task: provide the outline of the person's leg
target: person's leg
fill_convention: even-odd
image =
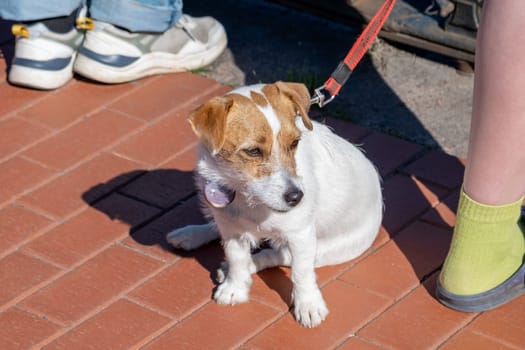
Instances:
[[[90,7],[90,15],[94,20],[110,23],[116,26],[127,29],[132,32],[141,32],[160,33],[164,32],[174,25],[179,20],[182,15],[182,0],[114,0],[110,1],[104,0],[92,0]]]
[[[484,6],[477,47],[471,133],[463,186],[452,243],[440,277],[440,287],[443,293],[452,293],[446,297],[481,295],[479,293],[490,293],[507,281],[522,266],[525,252],[525,240],[519,222],[522,199],[525,192],[525,154],[519,151],[525,131],[525,100],[522,96],[525,86],[525,42],[521,36],[521,29],[524,23],[525,2],[509,0],[486,0]],[[503,294],[486,302],[480,302],[478,310],[495,306],[506,298]],[[525,285],[512,292],[514,297],[525,291]],[[438,290],[438,298],[443,301],[443,297]]]
[[[227,38],[223,26],[217,21],[210,17],[195,18],[182,14],[182,1],[120,0],[116,1],[92,0],[90,11],[95,22],[94,29],[87,33],[74,66],[75,72],[90,79],[105,83],[118,83],[131,81],[155,74],[188,71],[203,67],[211,63],[220,55],[227,45]]]
[[[478,35],[479,44],[476,51],[476,74],[474,92],[473,115],[464,186],[466,191],[473,199],[483,203],[494,205],[505,204],[518,200],[525,192],[525,153],[517,151],[523,146],[523,138],[525,131],[525,99],[523,95],[525,88],[525,43],[522,32],[525,21],[525,1],[502,0],[488,1],[484,4],[483,22]]]
[[[0,4],[0,17],[7,20],[20,21],[33,21],[66,16],[72,13],[75,9],[79,8],[82,0],[51,0],[47,1],[23,0],[17,0],[15,1],[2,1]]]

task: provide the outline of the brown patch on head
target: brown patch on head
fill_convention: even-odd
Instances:
[[[292,176],[296,175],[295,153],[301,134],[296,124],[296,116],[300,116],[305,127],[310,130],[314,127],[307,113],[310,106],[310,98],[307,88],[302,84],[277,82],[277,83],[265,86],[262,90],[275,112],[280,124],[280,128],[277,137],[279,148],[279,154],[280,162],[288,171]]]
[[[220,153],[221,157],[229,161],[232,166],[237,168],[245,174],[249,174],[252,178],[258,178],[268,176],[271,172],[273,168],[269,166],[273,145],[273,133],[271,127],[263,114],[257,105],[268,104],[264,96],[256,93],[250,94],[252,98],[258,95],[254,100],[239,94],[233,93],[229,95],[234,101],[233,107],[230,111],[229,118],[225,134],[226,141]]]
[[[228,163],[233,168],[246,175],[256,178],[269,175],[271,168],[267,165],[271,156],[273,137],[271,128],[266,119],[255,103],[251,99],[239,94],[232,93],[222,97],[215,98],[206,103],[190,115],[190,121],[196,134],[209,151]],[[258,94],[258,100],[268,103],[262,95]]]
[[[275,83],[275,86],[279,89],[280,93],[289,98],[298,113],[301,117],[304,124],[307,129],[312,130],[313,126],[309,117],[308,114],[311,104],[310,95],[308,90],[304,84],[297,83],[279,82],[281,81]]]
[[[234,101],[226,97],[215,97],[190,114],[189,121],[193,130],[197,136],[206,146],[214,154],[220,150],[225,141],[225,132],[227,121],[227,117]]]
[[[223,97],[217,97],[204,104],[191,114],[189,120],[195,133],[212,154],[227,162],[232,169],[248,178],[259,178],[270,175],[273,171],[279,167],[285,168],[291,176],[296,176],[295,152],[301,133],[296,124],[296,119],[299,114],[306,128],[311,130],[313,126],[307,114],[310,104],[309,94],[305,86],[301,84],[277,82],[279,83],[264,86],[261,93],[254,91],[249,92],[249,97],[233,92]],[[271,107],[278,120],[279,128],[276,136],[269,122],[261,110]]]
[[[261,94],[257,92],[253,91],[251,91],[250,94],[251,99],[259,106],[262,107],[266,107],[268,104],[268,102],[265,97]]]

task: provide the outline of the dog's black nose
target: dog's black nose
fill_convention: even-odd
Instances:
[[[304,195],[304,194],[301,190],[297,188],[293,188],[284,194],[284,198],[287,204],[293,207],[294,207],[299,204]]]

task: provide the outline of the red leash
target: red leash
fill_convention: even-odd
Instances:
[[[326,82],[320,87],[315,89],[315,93],[311,100],[311,104],[317,104],[322,107],[332,101],[338,94],[343,85],[345,84],[354,68],[362,58],[378,34],[381,28],[391,12],[395,4],[395,0],[386,0],[365,28],[344,59],[337,67]]]

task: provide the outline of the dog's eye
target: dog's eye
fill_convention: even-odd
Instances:
[[[258,157],[262,157],[262,151],[257,147],[253,147],[255,148],[244,149],[243,152],[247,155],[254,158]]]
[[[290,145],[290,150],[295,150],[297,147],[299,143],[300,139],[295,139]]]

